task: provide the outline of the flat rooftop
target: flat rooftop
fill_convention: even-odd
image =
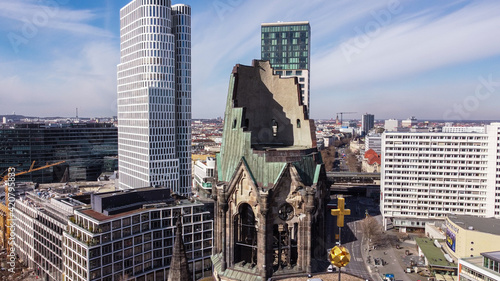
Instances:
[[[142,212],[146,209],[163,208],[168,207],[181,206],[188,206],[194,204],[202,204],[198,202],[193,203],[186,199],[180,200],[179,204],[172,202],[169,204],[165,204],[159,203],[155,204],[140,204],[135,206],[134,209],[126,211],[113,214],[109,214],[107,215],[103,213],[98,212],[92,209],[76,210],[79,212],[90,217],[99,221],[104,221],[121,217],[123,217]],[[143,206],[148,205],[148,207]]]
[[[288,22],[284,22],[278,21],[280,22],[268,23],[262,23],[261,26],[275,26],[292,25],[308,25],[309,23],[309,21],[304,21]]]
[[[497,235],[500,235],[500,220],[493,218],[485,218],[473,216],[465,215],[448,215],[449,220],[466,230],[476,231],[486,233]]]
[[[434,239],[426,238],[415,238],[416,242],[424,254],[427,259],[430,266],[439,267],[452,267],[456,268],[458,264],[448,262],[446,259],[442,250],[434,245]]]
[[[91,195],[91,204],[93,210],[108,216],[125,212],[139,208],[146,204],[170,203],[175,200],[171,196],[170,189],[166,188],[159,188],[145,187],[147,188],[142,188],[119,191],[115,191],[104,193],[95,193]]]
[[[495,251],[497,252],[489,252],[481,253],[481,255],[490,259],[493,260],[500,262],[500,251]]]

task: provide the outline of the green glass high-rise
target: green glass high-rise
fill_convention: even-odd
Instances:
[[[310,39],[311,31],[309,21],[302,21],[300,22],[288,22],[266,23],[261,24],[261,58],[264,60],[269,60],[274,70],[275,74],[279,74],[283,77],[297,77],[299,83],[301,88],[302,102],[306,107],[309,115],[310,93]]]

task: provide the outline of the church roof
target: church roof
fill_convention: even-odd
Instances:
[[[190,275],[191,275],[189,269],[185,248],[182,236],[182,225],[181,223],[182,217],[178,217],[177,222],[176,232],[172,256],[168,278],[167,281],[188,281],[192,279]]]

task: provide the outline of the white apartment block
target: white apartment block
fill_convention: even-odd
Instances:
[[[381,134],[377,134],[371,133],[372,134],[368,134],[365,138],[365,152],[369,150],[369,149],[373,149],[377,154],[381,154],[381,144],[382,138]]]
[[[216,159],[212,157],[208,157],[205,162],[199,160],[195,162],[194,171],[194,183],[196,187],[204,189],[207,193],[211,193],[212,188],[212,184],[211,179],[215,179]]]
[[[384,127],[385,131],[387,132],[398,131],[399,125],[399,120],[395,119],[387,119],[389,120],[385,120]]]
[[[401,127],[408,128],[410,128],[414,126],[418,125],[418,120],[413,116],[405,120],[402,120],[401,123]]]
[[[427,222],[443,221],[446,215],[453,214],[500,218],[500,122],[486,126],[485,133],[453,133],[433,132],[413,133],[391,132],[383,134],[382,141],[381,198],[380,209],[384,219],[384,227],[391,221],[394,227],[401,227],[424,228]]]
[[[118,111],[118,127],[119,185],[120,189],[129,189],[150,186],[165,186],[180,194],[187,195],[191,192],[191,24],[191,7],[180,4],[171,6],[171,0],[133,0],[120,10],[120,31],[121,41],[120,46],[121,56],[117,71]]]
[[[484,126],[480,127],[468,127],[450,126],[446,126],[442,128],[442,132],[447,133],[466,133],[464,132],[471,133],[485,133],[485,128]]]

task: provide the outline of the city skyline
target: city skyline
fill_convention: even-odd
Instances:
[[[260,24],[266,22],[289,21],[310,21],[312,33],[311,48],[311,119],[335,119],[335,113],[341,111],[358,111],[360,117],[363,112],[369,112],[380,118],[406,118],[414,114],[418,119],[480,120],[484,119],[497,120],[496,107],[499,101],[500,71],[496,66],[500,60],[500,39],[490,35],[500,23],[500,19],[496,16],[500,10],[500,2],[444,1],[430,4],[416,1],[358,2],[328,2],[274,1],[268,4],[261,1],[173,1],[172,5],[184,2],[193,8],[193,118],[206,118],[222,116],[230,71],[235,63],[246,63],[254,58],[260,58]],[[0,92],[5,99],[0,106],[0,114],[15,113],[32,116],[73,116],[77,106],[80,116],[116,116],[116,66],[119,60],[119,35],[118,10],[129,1],[88,1],[84,3],[64,0],[47,1],[45,7],[32,1],[9,2],[1,0],[0,22],[3,38],[0,42]]]

